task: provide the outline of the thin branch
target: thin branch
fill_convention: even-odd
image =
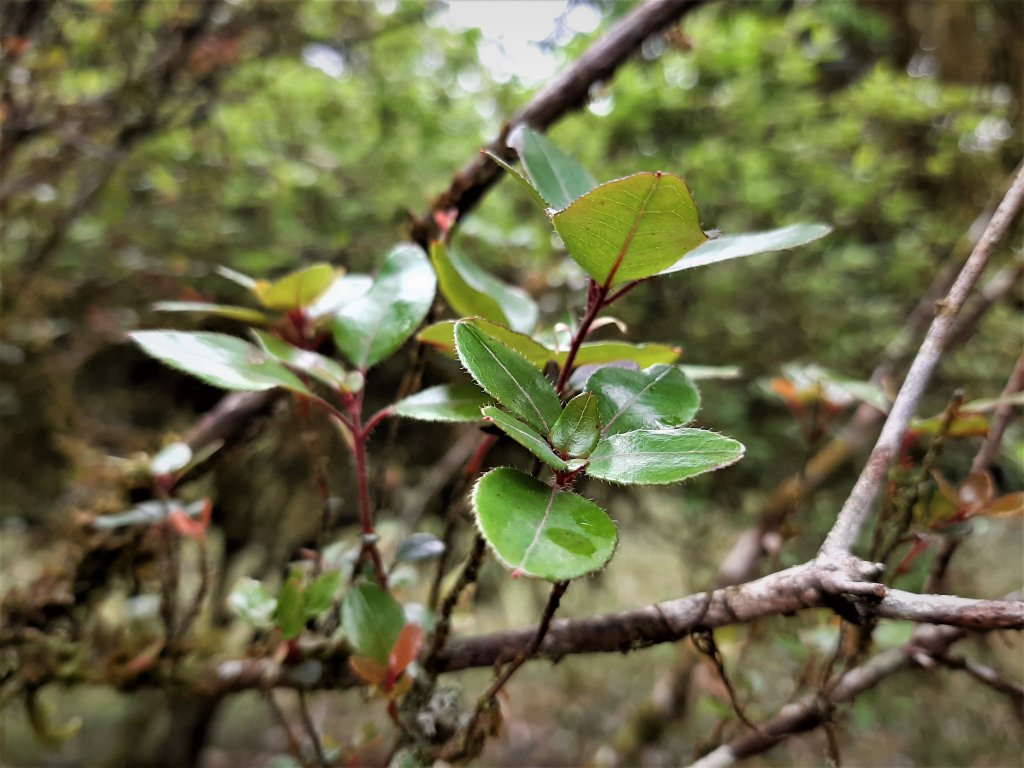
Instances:
[[[1006,679],[1000,673],[988,666],[965,657],[946,654],[934,654],[930,657],[939,664],[946,667],[965,671],[981,683],[1004,695],[1009,698],[1019,716],[1023,715],[1024,701],[1024,686]]]
[[[1024,200],[1024,165],[1021,165],[1010,189],[997,209],[979,242],[968,259],[946,297],[939,304],[939,310],[914,360],[875,445],[862,472],[820,550],[822,560],[836,559],[849,553],[856,544],[874,501],[881,487],[891,462],[896,455],[908,424],[943,352],[957,315],[980,276],[997,244],[1005,233]]]

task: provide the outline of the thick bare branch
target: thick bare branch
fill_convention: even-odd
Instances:
[[[993,251],[1005,233],[1024,200],[1024,164],[1018,170],[1014,181],[947,295],[939,304],[939,310],[914,360],[875,445],[862,472],[821,548],[820,557],[827,559],[838,557],[850,552],[855,545],[890,465],[896,454],[910,420],[916,409],[953,328],[955,320],[967,297],[977,282]]]

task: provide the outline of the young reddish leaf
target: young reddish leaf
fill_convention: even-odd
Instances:
[[[1007,517],[1017,514],[1024,513],[1024,492],[1018,492],[1001,496],[968,516]]]
[[[212,515],[212,501],[207,498],[198,519],[192,519],[181,507],[176,505],[171,508],[169,515],[170,522],[175,531],[181,535],[201,542],[205,541],[205,533],[210,523]]]
[[[971,516],[991,502],[995,496],[995,488],[991,475],[985,471],[977,471],[971,473],[959,489],[958,498],[958,506],[966,516]]]
[[[383,683],[388,677],[388,668],[383,664],[367,656],[354,655],[349,657],[349,664],[354,673],[362,680],[368,684],[379,685]]]
[[[389,656],[388,667],[388,673],[396,679],[416,659],[423,644],[423,630],[421,626],[414,624],[407,624],[401,631]]]

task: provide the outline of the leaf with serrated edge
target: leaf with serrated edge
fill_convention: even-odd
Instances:
[[[552,222],[572,258],[600,285],[610,286],[653,276],[677,262],[681,256],[704,242],[707,238],[700,225],[698,212],[687,184],[679,176],[659,172],[637,174],[603,184],[552,216]]]
[[[543,209],[548,207],[549,203],[540,194],[530,181],[521,173],[517,169],[495,154],[485,150],[484,153],[498,165],[506,171],[521,186],[528,191],[533,199]]]
[[[328,264],[320,263],[289,274],[273,282],[258,281],[253,289],[263,305],[268,308],[282,310],[301,308],[310,304],[323,294],[340,273]]]
[[[426,315],[434,298],[436,279],[427,257],[419,247],[406,244],[398,246],[388,254],[372,287],[363,295],[340,309],[335,316],[333,327],[335,342],[346,357],[359,369],[364,370],[386,358],[396,351],[416,329]]]
[[[572,466],[557,455],[545,439],[528,425],[511,415],[492,406],[482,408],[482,413],[507,435],[531,452],[536,457],[554,469],[562,471],[579,468],[580,464],[576,461]]]
[[[481,420],[481,408],[492,401],[474,384],[454,384],[452,385],[441,385],[422,390],[395,403],[393,410],[398,416],[424,421],[455,422],[473,422]]]
[[[615,525],[600,507],[575,493],[557,490],[526,474],[510,468],[499,468],[490,471],[478,482],[473,492],[472,505],[478,528],[502,564],[514,573],[541,578],[556,582],[572,579],[600,570],[613,556],[617,538]]]
[[[342,366],[333,360],[315,352],[301,349],[265,332],[252,331],[264,351],[285,365],[307,374],[330,387],[349,391],[349,375]]]
[[[555,450],[574,457],[585,457],[594,449],[601,435],[601,429],[597,398],[591,393],[581,393],[568,402],[558,420],[552,428],[551,443]]]
[[[479,316],[507,326],[517,332],[528,333],[534,329],[538,315],[537,305],[524,291],[499,280],[482,269],[453,248],[448,248],[443,242],[433,242],[430,249],[430,257],[438,276],[440,290],[451,307],[459,314],[465,316]]]
[[[608,435],[602,439],[590,457],[587,473],[593,477],[616,483],[645,485],[673,483],[733,464],[743,456],[744,448],[739,442],[710,431],[688,428],[670,430],[640,430]]]
[[[508,144],[518,152],[526,175],[535,189],[551,208],[562,209],[597,186],[595,178],[572,158],[560,150],[543,135],[522,124],[511,133]]]
[[[723,236],[706,242],[690,251],[673,264],[661,270],[660,274],[667,274],[737,258],[741,258],[759,254],[784,250],[804,245],[827,235],[833,230],[830,226],[822,224],[797,224],[768,231]]]
[[[642,372],[612,367],[601,368],[588,379],[585,389],[597,395],[603,434],[614,434],[639,429],[658,429],[684,426],[694,418],[701,404],[698,389],[676,366],[656,365]]]
[[[561,402],[552,384],[524,357],[488,334],[474,323],[461,321],[455,325],[455,341],[459,359],[477,383],[491,396],[539,432],[547,435],[561,412]]]
[[[298,378],[282,364],[254,345],[232,336],[206,332],[152,331],[136,331],[128,335],[147,353],[169,365],[224,389],[246,391],[262,391],[280,387],[305,395],[313,395]]]

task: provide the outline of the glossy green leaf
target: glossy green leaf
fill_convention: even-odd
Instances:
[[[532,197],[542,209],[548,207],[549,203],[540,194],[531,182],[521,173],[517,169],[495,154],[485,150],[485,154],[508,173],[512,178],[531,194]]]
[[[643,368],[658,364],[670,364],[679,358],[682,352],[681,348],[661,344],[651,343],[632,344],[627,342],[609,341],[582,343],[574,362],[575,367],[623,361],[632,362]],[[564,365],[567,358],[567,351],[560,351],[553,356],[559,365]]]
[[[399,545],[395,557],[396,562],[418,563],[437,558],[446,550],[444,542],[432,534],[424,532],[418,532],[407,536]]]
[[[272,357],[291,368],[304,373],[332,388],[351,391],[353,382],[351,376],[343,367],[333,360],[315,352],[298,348],[268,333],[254,330],[254,334],[263,350]]]
[[[276,609],[274,615],[274,622],[280,629],[284,638],[289,639],[296,637],[300,634],[306,622],[305,597],[298,577],[293,575],[286,580],[278,595]]]
[[[261,391],[281,387],[306,395],[312,394],[294,374],[267,353],[254,345],[232,336],[205,332],[151,331],[139,331],[128,334],[148,354],[175,368],[191,374],[215,386],[230,390]]]
[[[497,408],[489,405],[483,409],[482,413],[507,435],[531,452],[536,457],[552,468],[561,471],[578,469],[584,463],[579,461],[567,462],[557,455],[542,435],[537,432],[527,424]]]
[[[305,593],[304,611],[307,619],[316,617],[328,610],[332,605],[335,594],[341,584],[342,575],[340,571],[334,570],[323,573],[306,588]]]
[[[406,244],[398,246],[388,254],[372,287],[363,295],[341,308],[335,316],[333,327],[335,341],[339,348],[354,365],[364,370],[393,354],[416,329],[426,315],[434,298],[436,279],[426,256],[418,246]]]
[[[763,232],[723,236],[706,242],[690,251],[673,264],[661,270],[660,274],[666,274],[737,258],[794,248],[824,237],[831,232],[832,227],[822,224],[797,224]]]
[[[271,626],[278,602],[267,590],[263,583],[251,578],[243,577],[236,583],[228,597],[227,601],[230,608],[237,616],[247,623],[258,628],[267,628]]]
[[[511,134],[508,142],[518,153],[526,175],[532,185],[552,209],[560,210],[596,187],[597,183],[593,176],[569,156],[556,147],[543,135],[524,125],[516,128]]]
[[[637,174],[601,185],[552,217],[552,222],[571,256],[600,285],[615,285],[652,276],[679,261],[681,256],[706,241],[707,237],[701,228],[697,209],[686,183],[678,176],[659,172]]]
[[[367,656],[386,665],[390,653],[405,623],[403,608],[397,600],[374,583],[361,582],[348,592],[342,604],[342,625],[349,643],[357,653]]]
[[[450,306],[459,314],[465,316],[478,316],[507,326],[517,332],[528,333],[534,329],[538,315],[538,307],[525,291],[502,282],[482,269],[455,249],[446,247],[443,242],[431,243],[430,256],[438,277],[439,288]]]
[[[257,280],[253,289],[262,304],[269,309],[286,310],[306,307],[323,294],[340,274],[330,264],[320,263],[289,274],[278,280],[272,282]]]
[[[602,439],[590,457],[587,473],[593,477],[621,484],[662,484],[678,482],[697,475],[733,464],[743,456],[744,448],[739,442],[707,430],[685,428],[672,430],[639,430],[608,435]]]
[[[392,407],[396,415],[423,421],[462,422],[473,422],[481,420],[481,408],[492,402],[477,386],[470,384],[438,385],[425,389],[401,400]]]
[[[337,276],[326,290],[313,302],[306,309],[306,314],[313,319],[318,319],[334,315],[344,307],[366,293],[373,286],[373,280],[369,275],[345,273]]]
[[[693,383],[676,366],[656,365],[642,372],[613,367],[601,368],[588,379],[585,389],[597,396],[602,429],[605,434],[614,434],[640,429],[656,429],[680,427],[688,423],[695,417],[700,405],[699,392]]]
[[[518,352],[526,358],[536,367],[542,369],[549,360],[553,358],[553,352],[527,335],[513,331],[501,325],[479,318],[474,318],[472,323],[506,346]],[[449,320],[435,323],[427,327],[417,335],[417,340],[452,356],[456,356],[455,348],[454,329],[457,321]]]
[[[211,315],[236,320],[250,324],[263,325],[269,324],[270,318],[265,314],[257,310],[244,307],[194,301],[163,301],[152,304],[154,310],[164,312],[184,312]]]
[[[558,581],[569,580],[601,569],[610,559],[616,546],[617,534],[614,524],[603,510],[591,501],[569,491],[559,491],[526,474],[510,468],[500,468],[489,471],[477,484],[472,495],[472,504],[478,528],[502,564],[514,573]]]
[[[455,325],[455,339],[458,356],[471,375],[485,391],[539,432],[547,435],[561,413],[561,402],[552,384],[524,357],[506,346],[472,322],[460,321]]]
[[[576,457],[589,455],[596,445],[601,435],[601,428],[597,397],[590,392],[579,394],[567,403],[560,417],[552,428],[551,443],[555,450]]]

